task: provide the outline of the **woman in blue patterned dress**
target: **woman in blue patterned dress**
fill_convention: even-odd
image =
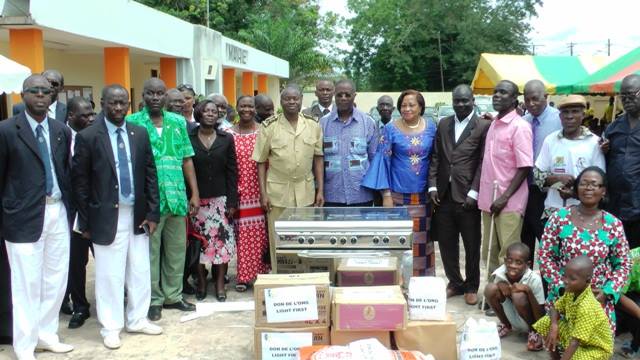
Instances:
[[[436,131],[436,124],[424,119],[425,101],[421,93],[414,90],[403,91],[397,101],[397,106],[401,113],[402,118],[389,123],[384,127],[376,155],[368,171],[363,180],[362,186],[381,191],[383,198],[383,206],[387,207],[398,206],[408,206],[410,214],[413,218],[413,276],[435,275],[435,255],[433,242],[428,237],[431,209],[427,192],[427,184],[429,164],[429,160]]]

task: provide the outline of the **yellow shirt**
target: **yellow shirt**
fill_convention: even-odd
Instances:
[[[323,156],[322,131],[317,121],[300,113],[295,130],[282,113],[271,117],[262,122],[257,138],[252,158],[259,163],[268,162],[267,179],[267,194],[273,206],[280,207],[302,207],[312,205],[315,199],[315,183],[312,169],[314,156]]]

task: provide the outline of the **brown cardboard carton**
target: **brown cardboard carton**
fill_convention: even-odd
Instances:
[[[416,350],[424,353],[433,355],[437,360],[457,360],[456,331],[456,323],[451,319],[451,315],[447,313],[447,320],[441,321],[408,321],[406,329],[393,332],[394,339],[399,350]]]
[[[293,253],[277,253],[276,256],[277,266],[277,270],[278,274],[292,274],[304,273],[306,272],[301,258],[299,258],[297,254]]]
[[[380,286],[399,285],[399,273],[398,269],[397,258],[393,257],[376,257],[372,258],[343,258],[337,269],[337,286]]]
[[[336,273],[337,265],[339,259],[329,258],[310,258],[304,257],[300,259],[305,273],[325,273],[325,272],[329,273],[329,278],[332,286],[335,282]]]
[[[390,331],[342,331],[331,328],[331,345],[339,345],[344,346],[354,341],[371,338],[375,338],[386,347],[390,350],[391,346]]]
[[[261,327],[254,328],[254,351],[256,360],[262,360],[262,333],[293,333],[312,332],[313,345],[330,345],[330,336],[329,327],[320,327],[296,328],[283,328]],[[285,354],[288,352],[278,352],[278,354]],[[293,352],[297,354],[297,349]],[[289,349],[291,352],[293,349]]]
[[[392,331],[404,328],[407,320],[407,304],[399,286],[374,286],[370,287],[343,287],[334,289],[332,303],[332,327],[337,330],[348,331]]]
[[[321,326],[328,327],[330,323],[330,298],[328,273],[314,273],[310,274],[259,274],[254,285],[255,315],[255,327],[274,327],[291,328],[317,326]],[[316,288],[316,295],[318,314],[318,320],[301,321],[280,323],[268,323],[266,313],[265,299],[264,298],[265,289],[294,286],[303,286],[306,285],[314,285]]]

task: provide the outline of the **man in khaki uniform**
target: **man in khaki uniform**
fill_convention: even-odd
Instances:
[[[269,231],[271,266],[274,272],[277,272],[277,263],[275,255],[275,244],[276,236],[274,228],[274,222],[282,213],[286,207],[324,206],[323,192],[324,174],[322,132],[317,120],[300,113],[302,102],[302,93],[299,87],[295,85],[288,85],[281,93],[281,105],[284,113],[271,116],[261,124],[252,158],[258,163],[258,172],[261,195],[261,205],[267,214]]]

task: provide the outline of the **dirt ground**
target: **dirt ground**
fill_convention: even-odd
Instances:
[[[201,359],[224,360],[248,360],[254,358],[253,345],[253,331],[254,315],[253,311],[234,313],[219,313],[180,324],[180,317],[184,314],[176,310],[164,310],[162,319],[156,323],[164,328],[164,334],[158,336],[134,335],[123,332],[121,336],[122,346],[119,350],[109,350],[104,347],[99,332],[99,325],[95,316],[95,307],[91,307],[91,316],[82,328],[71,330],[66,327],[70,316],[60,314],[60,336],[62,341],[74,345],[75,350],[67,354],[37,353],[36,357],[40,360],[129,359],[159,359],[174,360]],[[548,359],[544,352],[535,353],[526,351],[526,334],[512,334],[502,340],[502,351],[503,359]],[[465,320],[470,317],[480,318],[485,316],[477,307],[466,305],[462,297],[455,297],[448,300],[447,309],[452,315],[458,327],[458,342]],[[245,293],[238,293],[233,290],[235,266],[230,266],[231,283],[227,289],[227,302],[253,300],[253,295],[250,290]],[[95,304],[93,288],[94,287],[93,262],[89,262],[87,293],[90,303]],[[0,346],[0,360],[15,359],[11,346]],[[213,284],[209,283],[209,295],[203,302],[216,302]],[[444,278],[439,252],[437,249],[437,275]],[[628,335],[616,338],[616,351],[620,348],[622,341],[628,339]],[[186,300],[195,302],[195,298],[187,295]],[[618,354],[613,359],[623,359]],[[497,318],[487,318],[493,321]]]

